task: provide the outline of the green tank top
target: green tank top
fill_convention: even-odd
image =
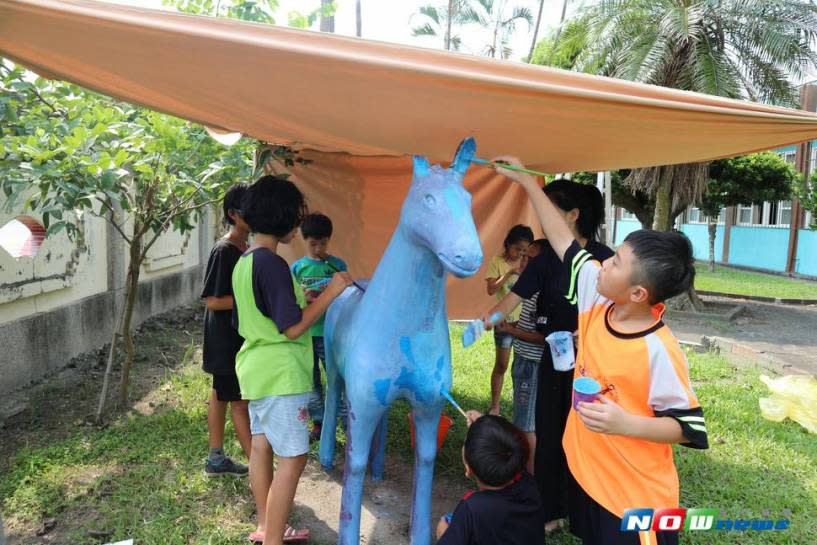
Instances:
[[[256,303],[253,287],[253,252],[240,257],[233,271],[232,280],[235,303],[237,308],[239,333],[245,340],[236,357],[236,371],[243,398],[249,400],[261,399],[265,397],[306,393],[312,391],[312,376],[313,358],[311,333],[307,332],[292,341],[279,331],[273,320],[261,313]],[[299,285],[290,274],[297,303],[302,308],[306,307],[305,294]]]

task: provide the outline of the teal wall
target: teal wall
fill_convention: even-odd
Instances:
[[[616,225],[616,230],[615,245],[617,246],[621,244],[629,233],[638,230],[642,228],[641,223],[637,220],[617,220]]]
[[[753,227],[733,226],[731,230],[731,237],[729,249],[729,263],[732,264],[785,272],[789,237],[789,229],[785,228]]]
[[[709,260],[709,242],[708,225],[704,224],[682,224],[681,229],[691,241],[693,246],[695,258],[701,260]],[[724,233],[724,225],[718,225],[716,230],[715,251],[715,262],[721,262],[723,255]]]
[[[692,243],[696,259],[709,260],[709,255],[708,226],[704,224],[684,224],[681,229],[690,239]],[[640,222],[636,220],[617,220],[616,235],[615,246],[620,245],[624,240],[628,234],[641,228]],[[715,255],[716,261],[720,261],[723,255],[724,225],[719,225],[717,229],[716,242],[716,251]]]
[[[802,229],[798,231],[798,242],[795,267],[795,272],[806,275],[817,276],[817,231],[813,231],[806,229]]]

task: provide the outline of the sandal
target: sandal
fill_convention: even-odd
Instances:
[[[284,531],[283,542],[285,543],[300,542],[307,541],[309,537],[310,533],[309,529],[296,529],[287,524]]]
[[[283,541],[284,543],[301,542],[308,540],[310,533],[310,529],[303,529],[297,530],[288,524],[286,524],[284,532]],[[255,531],[250,533],[248,537],[249,541],[253,543],[263,543],[264,537],[264,533],[262,532]]]

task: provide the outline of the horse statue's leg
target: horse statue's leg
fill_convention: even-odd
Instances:
[[[433,473],[437,449],[437,437],[442,403],[431,406],[418,406],[414,408],[415,440],[415,460],[414,493],[411,521],[410,541],[411,545],[429,545],[431,541],[431,505]]]
[[[319,460],[324,469],[332,469],[334,465],[334,456],[336,444],[336,428],[338,409],[344,384],[328,347],[327,346],[325,363],[326,365],[327,383],[324,418],[321,432],[319,452]]]
[[[339,530],[338,545],[359,545],[360,531],[360,522],[363,486],[374,432],[387,408],[376,400],[365,400],[356,399],[347,392],[347,398],[349,402],[349,428],[347,433],[346,456],[345,461]]]
[[[385,450],[387,438],[388,424],[388,411],[385,411],[376,429],[371,450],[371,477],[373,481],[379,481],[383,479],[385,459]]]

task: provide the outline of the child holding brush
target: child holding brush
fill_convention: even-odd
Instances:
[[[291,268],[293,275],[304,291],[308,302],[311,302],[320,295],[336,272],[347,271],[347,265],[343,260],[329,253],[329,245],[333,232],[333,225],[330,218],[321,213],[312,213],[305,216],[300,228],[307,250],[307,255],[295,262]],[[325,351],[323,335],[324,315],[311,328],[313,348],[313,391],[309,404],[309,413],[314,425],[309,437],[313,441],[318,440],[320,436],[324,412],[324,402],[320,366],[325,366]],[[344,428],[346,427],[346,403],[342,397],[339,412]]]

